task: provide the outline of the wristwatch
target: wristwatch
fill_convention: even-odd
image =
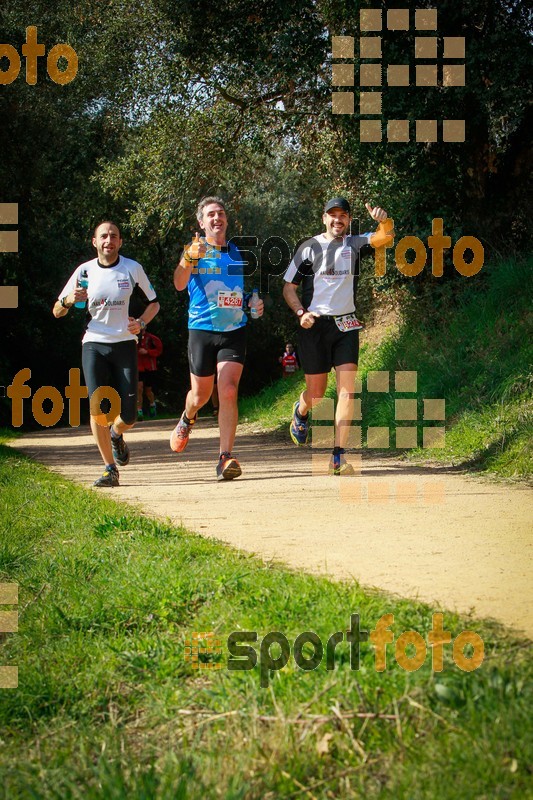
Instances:
[[[296,311],[296,315],[298,318],[302,317],[304,313],[306,313],[305,309],[303,308],[301,308]]]
[[[145,321],[141,319],[137,319],[138,324],[139,323],[142,332],[146,327],[146,323]]]
[[[63,297],[60,299],[60,303],[62,307],[66,309],[70,309],[71,308],[73,304],[72,303],[68,304],[65,302],[66,298],[67,297]]]

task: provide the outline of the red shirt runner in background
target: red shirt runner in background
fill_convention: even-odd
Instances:
[[[292,344],[287,343],[285,353],[280,357],[279,361],[282,366],[283,377],[286,377],[299,369],[299,363]]]

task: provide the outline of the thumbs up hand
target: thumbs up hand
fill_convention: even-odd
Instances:
[[[388,215],[386,211],[379,207],[373,207],[368,203],[365,204],[367,210],[369,214],[375,221],[379,222],[383,222],[387,219]]]
[[[201,240],[197,231],[190,245],[185,248],[184,252],[184,256],[186,260],[193,261],[197,261],[205,256],[206,252],[206,247],[205,240]]]

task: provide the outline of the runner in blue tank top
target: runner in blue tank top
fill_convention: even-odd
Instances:
[[[239,250],[232,242],[221,248],[216,248],[209,245],[205,246],[205,253],[197,267],[193,266],[187,287],[189,294],[189,330],[204,330],[220,332],[236,330],[246,325],[247,318],[243,308],[243,264]]]
[[[246,303],[243,280],[243,261],[237,246],[226,243],[227,217],[224,203],[219,197],[204,197],[197,208],[197,222],[205,235],[200,239],[197,233],[191,244],[186,247],[174,273],[174,285],[178,291],[189,289],[189,337],[188,350],[191,386],[186,398],[185,408],[177,425],[171,434],[170,445],[173,452],[182,452],[187,446],[191,429],[196,421],[198,410],[208,402],[211,396],[216,375],[219,399],[220,456],[216,469],[217,480],[231,480],[241,475],[241,467],[232,454],[238,418],[238,388],[246,353]],[[263,302],[259,300],[258,316],[263,315]]]

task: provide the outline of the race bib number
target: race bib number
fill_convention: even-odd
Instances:
[[[242,308],[243,302],[243,297],[241,293],[236,292],[222,291],[222,290],[218,292],[218,308]]]
[[[334,318],[338,329],[342,332],[346,332],[350,330],[359,330],[363,328],[363,326],[356,317],[355,314],[348,314],[340,316]]]
[[[291,373],[295,372],[295,365],[291,365],[293,364],[289,365],[286,365],[285,368],[285,372],[287,373]]]

